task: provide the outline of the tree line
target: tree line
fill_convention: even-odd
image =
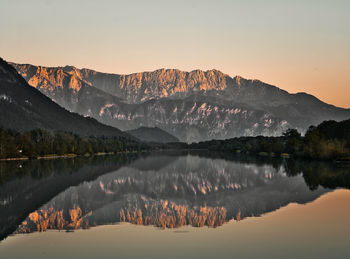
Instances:
[[[282,134],[284,135],[277,137],[267,137],[263,136],[251,137],[241,137],[223,140],[214,140],[190,144],[188,148],[195,149],[203,149],[227,151],[233,151],[239,153],[269,155],[290,155],[301,158],[326,160],[337,159],[349,159],[350,155],[350,120],[340,121],[342,122],[330,121],[325,121],[316,127],[314,126],[309,127],[304,137],[295,129],[289,129]]]
[[[88,137],[82,137],[78,135],[66,132],[54,132],[40,129],[36,129],[28,132],[19,132],[9,129],[0,128],[0,158],[18,158],[23,157],[34,158],[39,156],[56,155],[65,155],[70,154],[79,155],[92,154],[102,152],[109,153],[114,152],[138,151],[149,148],[145,143],[139,142],[121,137],[96,137],[92,136]]]
[[[0,159],[25,157],[34,158],[39,156],[72,154],[79,155],[92,154],[102,152],[108,153],[113,152],[120,152],[163,149],[175,149],[179,150],[194,149],[201,149],[221,151],[227,151],[245,154],[255,154],[275,156],[279,156],[284,155],[302,158],[313,159],[328,160],[335,159],[339,160],[343,159],[350,160],[350,120],[346,120],[341,122],[331,121],[326,121],[317,126],[310,126],[304,137],[295,129],[289,129],[284,132],[282,136],[276,137],[256,136],[258,137],[240,137],[223,140],[214,140],[189,144],[179,142],[166,144],[158,143],[147,143],[118,136],[119,137],[83,137],[71,133],[63,132],[55,132],[38,129],[27,132],[19,132],[9,129],[0,128]]]

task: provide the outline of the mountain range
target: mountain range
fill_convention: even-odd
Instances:
[[[288,128],[296,128],[302,132],[306,131],[309,126],[317,124],[325,120],[342,120],[350,118],[350,109],[343,109],[323,102],[311,95],[304,93],[291,94],[279,88],[262,82],[258,80],[248,80],[238,76],[232,77],[217,70],[183,72],[176,69],[161,69],[154,71],[123,75],[103,73],[88,69],[79,69],[72,66],[58,67],[46,67],[11,63],[30,85],[36,88],[57,103],[70,111],[78,113],[86,117],[91,117],[105,124],[124,130],[130,130],[140,127],[157,127],[166,131],[183,141],[189,142],[245,136],[267,135],[272,136],[279,135]]]

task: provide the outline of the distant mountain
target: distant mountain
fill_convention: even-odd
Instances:
[[[60,67],[45,67],[12,63],[19,73],[33,86],[59,104],[71,111],[95,118],[101,122],[117,127],[123,130],[128,130],[142,126],[153,127],[158,127],[170,132],[183,141],[191,142],[204,140],[229,138],[238,136],[279,135],[286,129],[290,127],[296,128],[303,132],[312,124],[318,124],[325,120],[342,120],[350,118],[350,109],[339,108],[325,103],[313,96],[305,93],[291,94],[274,86],[262,82],[258,80],[248,80],[237,76],[233,78],[217,70],[184,72],[176,69],[162,69],[151,72],[146,72],[124,75],[102,73],[87,69],[78,69],[72,66]]]
[[[85,136],[116,136],[133,139],[130,135],[110,126],[106,126],[91,118],[85,118],[82,116],[68,111],[58,105],[36,89],[29,86],[27,82],[19,75],[15,69],[0,57],[0,109],[1,113],[0,118],[0,127],[9,128],[21,131],[28,131],[37,128],[59,131],[66,131]]]
[[[157,127],[152,128],[150,127],[139,127],[139,128],[132,130],[127,131],[127,133],[135,137],[140,140],[147,142],[155,142],[164,143],[175,142],[179,142],[179,139],[175,137],[167,132]]]

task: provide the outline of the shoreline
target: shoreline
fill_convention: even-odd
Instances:
[[[146,152],[148,151],[142,150],[140,151],[132,151],[110,152],[102,152],[82,154],[67,154],[61,155],[51,154],[43,156],[32,157],[32,158],[28,157],[0,158],[0,162],[13,161],[41,160],[59,159],[68,158],[85,157],[98,156],[113,155],[117,154],[140,153]],[[305,159],[301,157],[296,157],[292,154],[286,153],[282,153],[278,156],[272,152],[261,152],[257,153],[247,153],[243,155],[248,155],[260,157],[278,158],[287,159]],[[223,150],[200,149],[192,148],[185,149],[181,148],[180,149],[172,148],[166,148],[164,149],[159,149],[149,150],[148,152],[170,151],[196,151],[200,150],[202,151],[221,152],[225,152],[229,153],[233,151]],[[350,165],[350,159],[306,159],[309,160],[313,160],[333,162],[339,164],[346,165]],[[243,154],[240,152],[233,152],[237,154]]]
[[[74,154],[54,155],[39,156],[34,158],[25,157],[11,158],[1,158],[0,160],[1,162],[12,161],[17,161],[36,160],[47,160],[52,159],[69,158],[84,157],[97,156],[112,155],[120,153],[132,153],[130,152],[97,152],[99,153],[86,154],[82,155]]]

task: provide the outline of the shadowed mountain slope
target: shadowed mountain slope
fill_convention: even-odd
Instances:
[[[133,139],[130,135],[110,126],[106,126],[91,118],[85,118],[82,116],[68,111],[51,100],[35,88],[29,86],[25,80],[21,77],[13,67],[0,58],[0,109],[1,113],[0,118],[0,127],[9,128],[21,131],[27,131],[38,128],[57,131],[65,131],[86,136],[118,136]]]
[[[141,127],[136,129],[127,131],[127,133],[143,141],[148,142],[157,142],[164,143],[175,142],[179,142],[179,139],[175,137],[167,132],[161,129],[156,127],[152,128],[148,127]]]

